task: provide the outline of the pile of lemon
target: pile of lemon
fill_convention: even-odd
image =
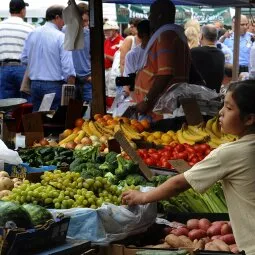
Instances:
[[[174,142],[178,142],[178,140],[175,132],[171,130],[170,130],[165,133],[160,131],[151,132],[147,132],[145,131],[140,134],[143,136],[144,140],[150,143],[153,143],[157,145],[170,145]]]

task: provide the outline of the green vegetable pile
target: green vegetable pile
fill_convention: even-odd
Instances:
[[[40,206],[31,204],[25,204],[22,206],[16,203],[9,201],[0,201],[0,227],[4,227],[9,221],[12,225],[13,223],[19,228],[23,228],[27,229],[32,228],[35,226],[42,225],[46,223],[49,220],[53,219],[52,214],[46,209]]]
[[[188,212],[199,213],[227,213],[227,208],[225,199],[222,188],[220,183],[216,183],[206,192],[202,194],[197,193],[192,188],[180,194],[179,195],[168,200],[164,200],[159,202],[160,207],[165,212],[185,212],[190,213]]]
[[[23,149],[19,150],[19,154],[24,163],[28,163],[30,167],[35,167],[37,168],[41,166],[47,166],[54,165],[58,167],[68,165],[74,160],[73,154],[73,150],[67,149],[60,147],[34,147],[36,148]]]

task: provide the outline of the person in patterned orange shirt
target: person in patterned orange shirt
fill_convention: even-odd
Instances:
[[[156,0],[151,6],[149,19],[150,23],[150,27],[152,34],[145,50],[145,54],[143,62],[141,65],[142,69],[137,74],[135,84],[134,98],[137,102],[136,107],[137,112],[144,114],[150,113],[158,99],[168,87],[177,82],[187,82],[189,77],[190,59],[190,54],[187,42],[183,29],[179,26],[174,24],[175,20],[175,6],[170,0]]]

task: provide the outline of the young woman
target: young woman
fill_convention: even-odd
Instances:
[[[193,166],[189,171],[169,179],[163,184],[151,191],[144,193],[137,191],[127,191],[122,194],[122,202],[129,205],[143,204],[168,198],[177,195],[191,187],[198,192],[204,192],[217,181],[222,180],[223,188],[228,208],[231,223],[238,248],[245,251],[249,255],[255,255],[255,249],[254,235],[255,231],[255,80],[247,80],[231,84],[225,97],[223,108],[219,112],[220,117],[219,120],[223,132],[239,136],[239,140],[229,143],[223,144],[213,151],[202,161]]]

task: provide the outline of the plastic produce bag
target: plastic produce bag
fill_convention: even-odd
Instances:
[[[59,213],[63,213],[66,216],[71,216],[67,236],[70,238],[84,240],[88,240],[95,244],[102,245],[106,245],[111,242],[124,239],[128,236],[140,233],[146,231],[148,227],[154,223],[157,215],[157,208],[156,203],[154,203],[126,208],[125,206],[117,206],[109,203],[105,203],[99,209],[81,208],[75,208],[63,210],[56,210],[52,209],[50,210],[55,218]]]
[[[16,165],[21,164],[23,162],[18,153],[18,152],[8,149],[8,148],[2,140],[0,138],[0,160],[2,160],[6,163]]]
[[[179,99],[184,98],[196,98],[200,108],[203,107],[205,108],[200,111],[206,111],[206,110],[205,106],[209,108],[212,107],[212,108],[216,107],[217,108],[220,104],[221,103],[213,99],[219,98],[220,96],[217,92],[206,87],[199,85],[184,83],[177,83],[169,87],[166,91],[159,99],[154,107],[153,112],[161,114],[166,114],[173,113],[176,109],[180,107],[180,103]],[[210,109],[207,110],[210,111]]]

